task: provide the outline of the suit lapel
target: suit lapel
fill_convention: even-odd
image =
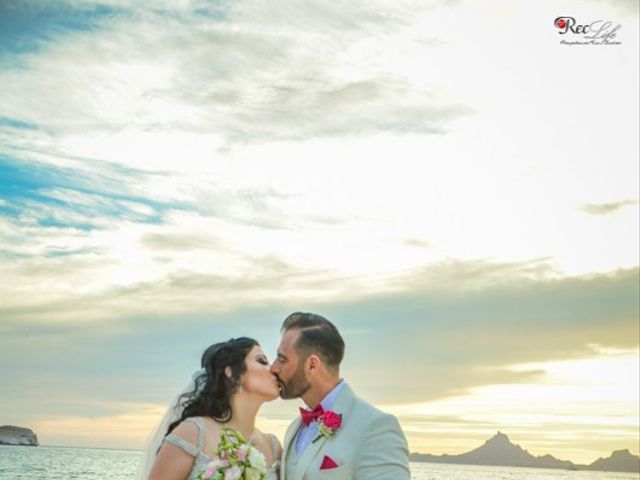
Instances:
[[[287,456],[290,452],[292,448],[295,448],[294,442],[297,435],[302,425],[301,417],[300,419],[299,415],[292,423],[287,430],[285,437],[281,462],[281,480],[285,480],[286,474],[286,466]]]
[[[308,469],[310,464],[328,439],[325,437],[320,437],[315,443],[311,443],[304,451],[302,455],[299,459],[294,478],[288,480],[301,480]],[[347,414],[352,403],[354,396],[353,392],[347,383],[337,398],[334,405],[331,410],[344,416]],[[339,435],[340,431],[339,429],[335,435]]]
[[[327,440],[327,437],[322,437],[315,442],[316,443],[311,443],[304,451],[302,455],[299,459],[298,464],[295,471],[296,472],[294,478],[288,480],[301,480],[308,468],[310,463],[315,457],[318,452]]]

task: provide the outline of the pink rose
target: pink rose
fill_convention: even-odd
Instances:
[[[208,479],[214,476],[217,472],[221,465],[221,463],[219,459],[215,459],[208,463],[204,475],[204,479]]]
[[[247,454],[247,445],[243,443],[238,449],[237,453],[237,457],[238,461],[243,462],[245,461]]]
[[[342,420],[342,416],[332,411],[326,411],[323,416],[323,420],[322,421],[325,426],[330,429],[337,430],[341,425]]]

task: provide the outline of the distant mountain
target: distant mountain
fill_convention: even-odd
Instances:
[[[586,466],[581,465],[577,467],[581,470],[592,470],[618,472],[640,472],[640,457],[632,454],[627,448],[623,450],[614,451],[608,458],[600,458],[591,464]]]
[[[559,460],[551,455],[537,456],[532,455],[518,445],[511,443],[507,435],[497,432],[497,434],[475,450],[459,455],[437,455],[413,453],[409,456],[411,461],[422,462],[461,464],[499,466],[529,467],[536,468],[553,468],[573,470],[585,470],[623,472],[640,472],[640,457],[633,455],[628,449],[615,451],[607,458],[600,458],[589,465],[576,465],[569,461]]]
[[[550,455],[538,456],[533,456],[518,445],[511,443],[507,435],[498,432],[495,436],[488,440],[479,448],[460,455],[434,455],[413,453],[410,457],[412,461],[424,462],[503,466],[510,466],[544,468],[554,468],[576,470],[575,466],[572,462],[560,460]]]

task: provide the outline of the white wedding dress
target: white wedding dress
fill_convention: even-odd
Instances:
[[[205,438],[204,417],[191,417],[184,420],[193,422],[197,426],[198,432],[198,445],[194,445],[174,434],[165,435],[169,426],[180,419],[184,409],[182,399],[185,393],[192,392],[198,388],[197,380],[204,374],[205,370],[199,370],[193,374],[192,379],[176,397],[155,429],[148,440],[138,471],[137,480],[147,480],[156,458],[157,452],[165,441],[179,447],[194,458],[194,466],[187,480],[196,480],[198,473],[204,470],[212,458],[203,451]],[[271,435],[274,463],[268,470],[265,480],[278,480],[280,468],[279,454],[280,447],[276,436]]]
[[[190,455],[194,457],[194,466],[187,480],[198,480],[198,473],[204,471],[207,465],[212,459],[203,451],[205,440],[205,434],[204,421],[202,417],[191,417],[185,420],[194,423],[198,429],[198,445],[194,445],[180,437],[174,434],[170,434],[165,437],[164,441],[172,444],[180,448]],[[266,480],[278,480],[279,474],[280,463],[278,459],[279,445],[277,438],[271,434],[271,437],[274,462],[267,472]]]

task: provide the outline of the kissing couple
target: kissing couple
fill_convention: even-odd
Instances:
[[[337,328],[327,319],[317,314],[296,312],[286,317],[281,328],[281,339],[276,357],[272,365],[256,340],[243,337],[212,345],[202,354],[201,369],[184,392],[180,394],[160,424],[148,447],[140,478],[148,480],[410,480],[407,442],[397,419],[358,397],[340,375],[340,365],[344,357],[345,344]],[[284,399],[301,398],[306,405],[288,427],[282,446],[275,435],[259,431],[255,426],[256,416],[263,403],[274,400],[279,396]]]

